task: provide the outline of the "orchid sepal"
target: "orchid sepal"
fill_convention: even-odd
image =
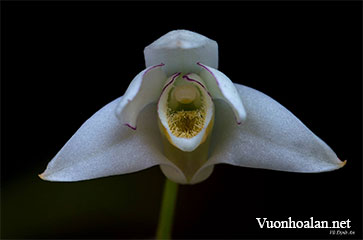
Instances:
[[[338,169],[344,166],[347,161],[341,161],[330,147],[305,126],[301,121],[288,110],[276,101],[263,93],[254,89],[238,84],[235,85],[244,103],[248,117],[244,123],[237,126],[233,124],[233,113],[224,101],[215,101],[216,107],[216,122],[213,134],[211,146],[211,156],[208,161],[203,167],[221,163],[225,163],[237,166],[268,169],[281,171],[294,172],[314,173],[330,171]]]
[[[169,76],[177,72],[185,72],[183,73],[193,72],[198,73],[200,69],[196,64],[198,62],[202,62],[214,68],[218,68],[218,46],[217,42],[206,37],[200,34],[185,30],[175,30],[164,35],[149,45],[144,49],[145,63],[146,67],[152,66],[162,62],[167,64],[164,68],[165,73]]]

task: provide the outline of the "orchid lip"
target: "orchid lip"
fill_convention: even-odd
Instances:
[[[160,96],[157,109],[159,116],[161,127],[162,132],[166,134],[168,141],[173,145],[180,150],[184,152],[191,152],[195,150],[199,145],[206,141],[206,137],[211,128],[211,120],[214,115],[214,107],[211,95],[207,90],[202,79],[195,79],[191,76],[186,76],[189,74],[181,75],[183,73],[179,72],[169,77],[168,83],[164,87]],[[169,117],[165,116],[166,112],[165,105],[168,98],[164,96],[166,96],[166,92],[168,92],[172,86],[172,84],[176,82],[181,76],[180,80],[187,82],[187,86],[191,86],[190,84],[194,85],[200,91],[196,91],[201,94],[207,99],[205,104],[206,112],[201,116],[204,116],[202,125],[200,129],[187,137],[182,136],[178,135],[169,128],[170,126],[168,121]],[[191,114],[195,111],[186,111]],[[182,113],[183,111],[179,112]]]

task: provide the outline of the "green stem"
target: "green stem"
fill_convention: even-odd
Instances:
[[[177,195],[178,189],[178,184],[173,182],[168,179],[167,178],[165,182],[162,203],[160,213],[156,239],[171,239],[171,232],[173,221],[174,212]]]

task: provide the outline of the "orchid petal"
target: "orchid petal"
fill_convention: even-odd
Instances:
[[[129,173],[145,169],[158,164],[174,165],[166,159],[162,153],[162,140],[157,125],[157,118],[156,105],[152,104],[144,109],[141,114],[142,119],[145,119],[136,132],[119,123],[114,113],[114,109],[124,97],[121,97],[106,105],[83,124],[80,128],[71,138],[52,160],[48,165],[44,173],[39,176],[45,180],[54,181],[76,181],[121,174]]]
[[[182,72],[186,73],[190,72],[194,72],[198,73],[200,70],[196,63],[198,62],[202,62],[214,68],[218,68],[218,47],[217,42],[197,33],[185,30],[175,30],[164,35],[145,48],[144,53],[146,66],[148,67],[162,62],[166,64],[164,69],[168,77],[176,72]]]
[[[246,112],[243,105],[241,98],[235,86],[231,80],[224,74],[216,69],[213,68],[199,62],[197,64],[202,68],[199,74],[204,81],[209,91],[214,99],[221,99],[227,102],[234,112],[235,118],[238,124],[241,124],[246,118]]]
[[[131,128],[135,130],[138,115],[143,108],[149,104],[157,101],[161,92],[162,87],[165,82],[167,78],[164,72],[161,68],[165,64],[160,64],[149,67],[140,73],[133,79],[125,93],[123,97],[120,101],[116,109],[116,115],[121,122]]]
[[[321,172],[334,170],[344,166],[345,162],[341,162],[331,148],[313,133],[299,120],[290,112],[276,101],[264,94],[256,90],[239,84],[235,84],[238,91],[245,104],[248,116],[247,120],[240,126],[235,125],[231,119],[234,115],[223,101],[216,101],[216,121],[213,140],[215,140],[211,146],[212,151],[210,160],[198,171],[200,172],[204,168],[217,163],[226,163],[239,166],[294,172]]]

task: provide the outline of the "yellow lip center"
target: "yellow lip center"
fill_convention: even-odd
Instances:
[[[184,138],[191,138],[197,135],[203,128],[206,116],[206,111],[204,105],[204,101],[195,84],[187,82],[179,85],[175,85],[170,95],[168,106],[167,115],[169,128],[174,136]]]
[[[202,129],[204,125],[205,117],[206,113],[204,107],[198,108],[200,109],[189,111],[183,111],[185,110],[177,111],[173,112],[173,111],[168,112],[168,121],[169,127],[174,136],[178,137],[187,138],[191,138],[197,135]]]

